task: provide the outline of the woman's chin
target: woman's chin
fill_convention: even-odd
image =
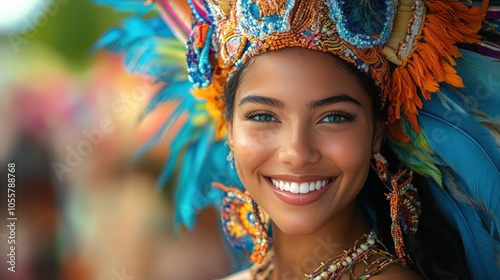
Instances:
[[[301,220],[299,221],[294,221],[286,220],[288,221],[283,221],[279,220],[273,220],[274,225],[273,232],[279,231],[287,235],[297,236],[308,235],[314,233],[320,226],[319,222],[315,223],[315,222],[310,220],[308,221]]]

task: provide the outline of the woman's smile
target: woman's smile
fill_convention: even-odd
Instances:
[[[269,177],[265,176],[265,178],[274,193],[279,199],[285,203],[296,206],[304,206],[315,202],[320,199],[338,177],[311,176],[281,175],[277,176],[273,176]]]
[[[271,177],[269,178],[274,186],[280,190],[296,194],[304,194],[318,190],[324,187],[331,182],[332,178],[324,180],[306,181],[291,181],[281,180]]]

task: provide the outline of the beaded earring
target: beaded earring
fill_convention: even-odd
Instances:
[[[213,183],[213,186],[223,190],[225,194],[222,200],[221,218],[224,232],[231,245],[237,249],[243,250],[250,258],[251,262],[260,264],[266,255],[269,248],[269,239],[265,223],[259,207],[246,191],[242,191],[236,188],[231,187],[227,187],[219,183]]]
[[[231,148],[226,158],[227,161],[229,162],[231,169],[234,169],[234,153],[232,149]]]
[[[390,200],[390,213],[392,222],[391,227],[391,234],[393,238],[397,257],[402,263],[407,264],[412,262],[411,258],[406,254],[405,249],[403,234],[415,234],[418,227],[419,218],[421,211],[421,205],[417,190],[411,183],[413,176],[412,171],[405,169],[401,170],[395,175],[390,174],[387,169],[388,165],[387,161],[380,153],[374,154],[375,164],[373,167],[381,180],[391,193],[386,194],[388,200]]]

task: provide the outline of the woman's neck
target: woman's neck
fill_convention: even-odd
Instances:
[[[320,266],[321,262],[338,255],[350,248],[352,244],[364,234],[369,232],[370,228],[361,210],[354,201],[340,213],[323,226],[313,233],[306,235],[290,235],[283,232],[273,224],[273,239],[274,261],[273,279],[287,279],[299,277],[299,279],[303,278],[304,274],[311,274],[316,268]]]

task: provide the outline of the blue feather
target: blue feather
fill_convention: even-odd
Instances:
[[[456,201],[450,193],[436,185],[433,181],[428,180],[431,192],[435,198],[442,213],[447,213],[448,222],[456,228],[460,233],[465,250],[467,259],[473,279],[498,279],[500,275],[500,267],[498,263],[498,257],[500,245],[498,240],[493,240],[488,232],[484,228],[481,220],[473,209]],[[447,186],[451,182],[445,182]]]
[[[460,191],[466,194],[466,198],[462,197],[455,197],[458,199],[466,199],[465,203],[470,202],[472,207],[476,209],[481,215],[485,221],[485,226],[492,232],[494,236],[499,237],[500,227],[500,221],[498,220],[500,212],[500,188],[500,173],[497,166],[500,162],[500,154],[497,147],[496,153],[490,154],[487,153],[484,146],[488,146],[488,136],[481,140],[483,146],[476,140],[479,136],[466,134],[464,130],[452,125],[435,115],[425,112],[421,112],[420,121],[421,127],[431,135],[441,135],[437,137],[429,137],[428,140],[433,149],[464,183],[464,187]],[[494,141],[490,141],[489,146],[492,151],[496,146]]]
[[[96,43],[94,48],[105,48],[113,52],[124,53],[125,63],[130,71],[144,73],[155,77],[166,84],[150,101],[141,116],[143,118],[160,104],[175,102],[176,107],[154,135],[140,150],[135,157],[135,161],[140,158],[169,134],[171,129],[183,114],[188,114],[188,119],[169,143],[169,156],[160,176],[157,182],[158,188],[163,188],[167,182],[172,182],[174,171],[179,170],[178,179],[174,184],[169,184],[169,188],[177,185],[175,194],[176,208],[174,225],[177,229],[181,222],[189,228],[193,228],[197,212],[210,205],[216,204],[221,198],[220,191],[213,189],[210,184],[215,181],[227,184],[231,181],[222,179],[232,177],[235,182],[237,177],[233,169],[223,176],[219,173],[227,163],[224,155],[214,154],[214,151],[228,150],[224,143],[214,143],[208,140],[214,135],[214,128],[212,123],[196,124],[190,121],[198,116],[208,117],[207,113],[203,108],[205,102],[195,99],[190,92],[193,84],[186,79],[185,47],[175,39],[162,20],[158,18],[147,20],[136,17],[132,17],[124,21],[124,27],[111,30]],[[129,3],[124,3],[119,9],[131,9],[135,7]],[[173,59],[178,62],[179,57],[185,58],[179,64],[171,63]],[[110,4],[116,1],[105,1]],[[223,160],[214,164],[218,160]]]
[[[475,279],[496,279],[500,275],[498,263],[500,259],[500,152],[498,145],[498,123],[492,118],[498,115],[498,106],[490,106],[500,102],[500,91],[496,90],[488,92],[487,99],[469,101],[477,92],[477,88],[485,88],[489,86],[482,77],[492,72],[498,61],[490,58],[484,59],[485,63],[467,61],[477,57],[468,53],[465,60],[458,60],[460,71],[467,75],[463,78],[468,88],[460,90],[442,85],[437,98],[425,101],[422,109],[419,113],[420,135],[430,147],[430,151],[418,146],[424,142],[413,139],[413,150],[428,155],[436,159],[435,164],[442,172],[443,188],[437,187],[434,181],[432,191],[445,215],[460,232],[466,251],[468,262]]]
[[[110,30],[95,45],[93,49],[104,49],[124,55],[125,64],[130,71],[149,75],[165,84],[149,102],[140,118],[142,119],[160,104],[174,102],[177,106],[152,137],[135,156],[135,160],[139,159],[148,151],[168,136],[172,136],[172,141],[168,143],[169,155],[156,185],[161,189],[165,187],[175,189],[175,206],[174,227],[178,233],[181,223],[189,229],[194,229],[197,213],[210,205],[217,205],[222,199],[222,192],[212,187],[212,182],[243,188],[234,169],[228,168],[229,164],[225,159],[230,149],[224,141],[214,141],[215,127],[206,110],[204,101],[198,100],[191,95],[192,82],[187,81],[186,47],[175,38],[158,14],[149,13],[153,6],[144,6],[142,0],[96,0],[96,2],[113,6],[118,10],[132,12],[131,17],[124,21],[123,27]],[[232,255],[233,267],[236,271],[249,264],[244,255],[228,247]],[[183,115],[187,115],[187,120],[175,135],[170,135],[174,126]],[[153,14],[153,19],[144,19],[146,13]],[[199,120],[205,120],[204,124]]]
[[[498,157],[498,150],[495,152],[496,146],[495,139],[487,129],[483,128],[476,122],[472,124],[478,125],[475,128],[475,135],[471,135],[458,126],[445,119],[440,116],[424,111],[419,111],[420,116],[419,120],[422,125],[423,123],[424,128],[427,133],[431,132],[434,137],[429,138],[431,146],[435,147],[436,142],[458,141],[456,137],[452,137],[448,138],[447,132],[450,130],[446,129],[443,129],[444,127],[456,132],[456,133],[461,135],[465,138],[464,140],[471,143],[466,147],[476,148],[479,151],[472,151],[485,158],[483,158],[487,164],[492,166],[493,174],[499,174],[499,169],[500,161]],[[482,142],[487,142],[482,144],[478,142],[477,138],[484,138]],[[434,121],[428,122],[428,118],[432,119]],[[457,146],[447,145],[454,148]],[[460,143],[452,143],[456,145]],[[466,162],[467,166],[470,163]]]
[[[457,229],[461,235],[470,269],[475,279],[497,279],[500,274],[499,268],[500,260],[500,162],[499,138],[500,126],[498,122],[500,103],[500,75],[496,70],[499,64],[498,60],[464,51],[464,57],[457,60],[457,69],[467,88],[459,89],[444,85],[432,100],[425,100],[418,117],[421,133],[417,135],[406,120],[402,120],[402,128],[411,139],[410,143],[391,142],[391,146],[401,160],[415,170],[425,175],[434,175],[428,181],[432,186],[431,190],[443,213]]]
[[[180,71],[179,66],[166,63],[163,63],[164,59],[162,54],[158,50],[165,44],[165,40],[173,36],[164,22],[160,19],[145,20],[140,18],[133,17],[124,21],[124,28],[116,28],[109,31],[97,41],[93,47],[93,50],[100,49],[105,49],[117,53],[123,53],[127,68],[132,72],[147,74],[160,79],[166,77],[172,77],[172,75],[167,75],[174,70]]]
[[[488,116],[492,119],[498,122],[500,121],[500,98],[498,98],[500,90],[500,66],[500,60],[478,54],[473,52],[462,50],[463,56],[462,58],[457,60],[456,70],[463,80],[466,87],[462,91],[467,97],[461,102],[466,104],[464,105],[470,105],[475,104]]]
[[[152,10],[154,10],[154,6],[152,5],[144,5],[144,0],[92,0],[97,4],[110,6],[119,11],[135,12],[136,13],[140,15],[146,14]]]

